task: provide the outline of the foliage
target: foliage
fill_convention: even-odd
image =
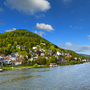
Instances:
[[[39,64],[44,64],[42,65],[46,64],[46,58],[44,57],[38,56],[38,58],[34,61]]]
[[[26,64],[28,60],[25,56],[21,56],[20,59],[22,62],[22,64]]]
[[[70,65],[77,64],[77,62],[75,61],[70,61]]]
[[[56,63],[57,62],[57,58],[54,56],[53,55],[50,59],[50,63]]]
[[[57,58],[54,56],[52,56],[52,57],[46,60],[46,64],[48,67],[50,63],[57,63]]]
[[[45,56],[49,56],[48,50],[46,48],[45,51]]]
[[[31,58],[31,54],[28,54],[28,58]]]
[[[38,68],[39,67],[38,64],[34,64],[33,67],[34,68]]]
[[[35,46],[40,45],[41,48],[44,49],[45,49],[45,55],[48,56],[48,50],[49,50],[51,49],[54,55],[55,54],[56,54],[57,51],[60,50],[58,51],[69,53],[75,57],[82,58],[80,59],[84,58],[85,58],[85,57],[81,55],[76,53],[73,51],[65,49],[60,49],[62,48],[58,47],[50,42],[46,40],[40,36],[29,31],[25,30],[17,30],[13,31],[7,32],[0,34],[0,54],[4,54],[7,55],[13,52],[20,52],[18,53],[23,54],[27,55],[25,54],[29,53],[29,49],[32,50],[33,53],[35,51],[31,49],[33,48],[31,47]],[[20,45],[20,48],[17,48],[17,45]],[[42,43],[45,43],[45,45],[40,44]],[[2,49],[3,46],[4,46],[6,47]],[[38,47],[37,47],[38,49],[40,48]]]
[[[36,57],[38,55],[34,54],[33,53],[33,57]]]

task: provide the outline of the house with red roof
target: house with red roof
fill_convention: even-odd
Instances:
[[[11,59],[8,57],[2,57],[4,63],[7,64],[11,64]]]

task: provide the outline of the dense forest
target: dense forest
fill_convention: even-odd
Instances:
[[[33,52],[32,47],[39,45],[40,45],[40,47],[46,51],[48,50],[52,50],[54,55],[55,54],[56,54],[57,51],[60,51],[65,53],[69,53],[75,57],[86,58],[82,55],[78,54],[71,50],[69,50],[63,49],[53,44],[40,36],[36,34],[26,30],[17,30],[13,31],[7,32],[0,34],[0,54],[4,54],[7,55],[13,52],[18,52],[22,54],[28,54],[30,49],[31,50],[32,50]],[[22,50],[21,50],[15,47],[18,45],[22,45],[27,46]],[[40,43],[45,43],[45,45],[44,45]]]

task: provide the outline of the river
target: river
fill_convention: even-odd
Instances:
[[[19,70],[12,70],[8,71],[0,72],[0,90],[90,90],[90,63],[83,63],[85,64],[70,65],[64,66],[60,66],[52,68],[41,68],[35,69]]]

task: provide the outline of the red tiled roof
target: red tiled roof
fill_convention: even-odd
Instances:
[[[1,57],[5,60],[6,58],[6,60],[10,60],[10,58],[8,57]]]

